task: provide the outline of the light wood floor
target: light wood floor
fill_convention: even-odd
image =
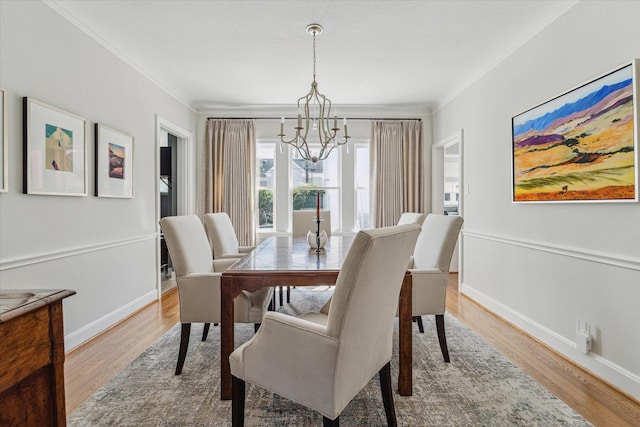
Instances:
[[[640,426],[640,403],[634,400],[576,366],[537,341],[484,309],[466,297],[457,293],[457,275],[451,275],[447,299],[447,310],[481,336],[506,357],[596,426]],[[67,414],[72,413],[80,404],[131,362],[179,320],[177,292],[175,288],[164,294],[162,300],[148,306],[89,342],[69,352],[66,357],[65,374]]]

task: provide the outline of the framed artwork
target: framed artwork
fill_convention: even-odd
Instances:
[[[0,192],[8,192],[8,116],[7,95],[5,90],[0,89]]]
[[[95,190],[98,197],[133,198],[133,167],[134,163],[133,150],[134,140],[133,136],[117,130],[113,129],[101,124],[95,124],[96,150],[96,160],[95,164],[96,168]]]
[[[28,194],[81,196],[87,196],[87,160],[86,145],[87,123],[86,119],[31,98],[23,97],[24,125],[24,166],[23,170],[24,186],[24,192]]]
[[[638,182],[639,94],[638,88],[640,60],[636,60],[530,109],[512,118],[512,142],[513,202],[638,202]]]

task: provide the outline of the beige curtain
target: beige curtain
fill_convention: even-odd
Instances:
[[[386,120],[372,122],[371,135],[371,203],[372,227],[381,227],[395,225],[403,212],[424,212],[424,180],[422,122],[418,120]]]
[[[254,120],[209,119],[206,125],[204,151],[204,213],[215,212],[226,212],[230,217],[241,246],[253,245],[255,241],[254,200],[255,181],[254,177],[255,165],[255,125]]]

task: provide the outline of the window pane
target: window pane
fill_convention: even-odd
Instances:
[[[366,229],[370,228],[370,214],[369,191],[370,185],[369,162],[369,145],[357,145],[355,148],[355,174],[356,192],[355,196],[356,220],[356,227],[359,229]]]
[[[369,197],[369,189],[356,189],[356,226],[361,230],[370,228]]]
[[[257,174],[257,180],[258,178],[257,187],[260,188],[273,188],[275,184],[275,167],[274,154],[275,144],[257,144],[257,160],[256,164],[258,169]]]
[[[274,225],[275,170],[275,144],[271,143],[262,143],[256,145],[256,181],[258,196],[258,229],[272,229]]]
[[[258,214],[258,227],[262,229],[267,228],[273,228],[273,191],[266,189],[261,189],[258,193],[258,207],[259,205]]]
[[[317,207],[317,194],[320,193],[320,210],[329,210],[331,217],[331,230],[337,230],[340,222],[339,197],[339,189],[325,189],[321,190],[315,189],[306,189],[303,187],[293,189],[292,194],[292,202],[293,210],[315,210]]]
[[[320,187],[328,186],[332,187],[336,187],[340,186],[338,168],[338,157],[337,153],[333,153],[326,159],[315,163],[304,159],[294,157],[292,160],[292,187],[299,187],[305,184],[309,184]]]

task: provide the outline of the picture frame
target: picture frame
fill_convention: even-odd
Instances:
[[[580,202],[638,202],[638,154],[640,97],[638,86],[640,79],[640,60],[636,59],[624,65],[512,117],[512,203]]]
[[[7,93],[4,89],[0,88],[0,193],[8,192],[8,116]]]
[[[124,132],[96,123],[95,128],[95,169],[96,173],[95,182],[95,193],[97,197],[133,198],[134,178],[134,137]]]
[[[87,196],[88,192],[86,138],[87,140],[87,120],[82,117],[29,97],[23,97],[23,121],[24,163],[23,174],[24,194],[42,195]]]

